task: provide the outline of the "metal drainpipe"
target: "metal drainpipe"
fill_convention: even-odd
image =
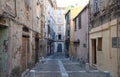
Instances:
[[[118,76],[120,77],[119,71],[120,71],[119,65],[120,67],[119,56],[120,56],[119,53],[119,39],[118,32],[119,30],[118,27],[119,29],[118,25],[119,27],[118,20],[118,13],[116,9],[116,18],[117,24],[116,22],[117,28],[116,26],[117,30],[117,55],[118,53],[117,57],[118,69]],[[117,7],[118,5],[118,0],[117,1]]]
[[[16,18],[17,16],[17,11],[16,4],[16,0],[15,1],[15,16],[12,17]]]
[[[90,42],[89,44],[90,40],[90,36],[89,32],[90,22],[90,0],[89,0],[88,9],[88,63],[90,63],[89,59],[90,57],[89,58],[90,50],[90,44],[89,46]]]
[[[117,27],[117,33],[116,31],[117,35],[117,42],[118,40],[117,45],[117,55],[118,53],[117,57],[118,69],[118,76],[119,74],[119,63],[118,58],[119,60],[119,56],[118,49],[119,51],[118,46],[119,42],[118,35],[118,16],[116,14],[116,22],[117,20],[116,27],[117,25],[116,29]]]

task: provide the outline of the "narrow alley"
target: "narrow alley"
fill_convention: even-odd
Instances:
[[[0,0],[0,77],[120,77],[120,0]]]
[[[87,70],[85,65],[83,62],[83,64],[77,61],[71,60],[69,58],[65,58],[63,53],[55,53],[54,55],[50,56],[45,59],[44,59],[36,64],[34,68],[33,68],[27,73],[22,77],[108,77],[106,73],[101,72],[95,68],[93,67],[89,67],[89,71],[88,68]]]

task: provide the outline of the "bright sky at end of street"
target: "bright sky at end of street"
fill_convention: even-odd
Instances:
[[[88,4],[89,0],[56,0],[57,2],[57,6],[60,7],[66,7],[70,5],[77,6],[86,6],[84,5]]]

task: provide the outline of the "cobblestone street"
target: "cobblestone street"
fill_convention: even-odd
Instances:
[[[90,71],[88,72],[86,72],[85,67],[85,65],[80,66],[79,62],[71,60],[68,59],[70,58],[64,58],[64,55],[60,53],[57,53],[45,59],[43,63],[41,62],[38,63],[34,68],[30,70],[31,71],[27,73],[24,77],[106,77],[105,73],[103,73],[91,67],[90,66]]]

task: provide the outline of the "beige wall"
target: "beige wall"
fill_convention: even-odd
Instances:
[[[74,55],[74,42],[73,44],[74,38],[74,25],[73,20],[84,7],[82,6],[79,7],[70,9],[70,53],[69,53],[72,58]]]
[[[78,25],[79,21],[79,16],[77,17],[76,22],[76,31],[74,31],[74,41],[75,41],[79,40],[80,42],[80,43],[76,45],[75,43],[74,46],[75,57],[80,60],[82,58],[84,62],[88,62],[88,8],[84,8],[84,10],[78,15],[81,15],[81,27],[79,30],[79,23]],[[86,44],[86,47],[83,47],[84,44]],[[77,50],[75,49],[77,46]]]
[[[96,39],[96,48],[98,44],[98,37],[102,37],[102,51],[100,51],[96,50],[97,60],[97,65],[96,63],[97,68],[98,68],[103,71],[110,71],[110,72],[112,76],[113,77],[119,77],[117,76],[118,74],[117,56],[117,48],[112,48],[112,37],[116,37],[117,36],[116,33],[117,35],[116,31],[117,32],[116,28],[117,30],[116,25],[116,20],[112,20],[112,21],[107,23],[95,28],[91,29],[90,33],[90,37],[89,41],[90,39],[90,45],[89,43],[90,47],[90,55],[89,53],[90,59],[90,63],[93,64],[92,62],[93,58],[91,57],[93,57],[92,52],[92,44],[91,40],[94,39]]]

